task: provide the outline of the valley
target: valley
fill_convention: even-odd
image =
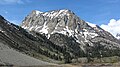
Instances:
[[[10,65],[14,67],[24,66],[43,67],[92,67],[112,67],[117,66],[119,67],[120,57],[120,41],[107,31],[106,31],[97,25],[93,26],[78,17],[73,11],[67,9],[63,9],[61,10],[54,10],[46,12],[42,12],[35,10],[34,9],[31,13],[27,15],[20,26],[14,24],[8,21],[2,16],[0,16],[0,64],[1,66],[5,66]]]

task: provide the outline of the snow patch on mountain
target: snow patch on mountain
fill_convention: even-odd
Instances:
[[[35,10],[35,11],[37,15],[41,13],[44,13],[37,10]]]
[[[34,30],[39,32],[42,33],[46,34],[50,36],[50,34],[59,33],[69,36],[73,36],[73,38],[75,34],[80,34],[80,32],[82,36],[83,34],[85,38],[93,38],[97,36],[98,36],[98,34],[94,32],[89,31],[84,28],[80,28],[82,29],[78,28],[80,27],[80,23],[81,25],[84,21],[79,19],[72,11],[65,9],[61,10],[57,10],[45,12],[41,12],[36,10],[34,12],[36,13],[36,17],[41,17],[42,19],[41,15],[42,17],[43,15],[43,21],[40,20],[40,22],[38,19],[37,23],[39,22],[40,24],[43,23],[42,25],[36,25],[36,21],[35,23],[33,20],[37,21],[35,20],[38,18],[34,19],[35,16],[29,20],[29,24],[28,21],[23,21],[23,23],[22,28],[27,29],[31,30],[30,31]],[[96,25],[88,22],[89,25],[93,27],[96,27]],[[54,29],[52,31],[51,29],[52,25]],[[49,26],[51,23],[51,27]],[[27,25],[27,26],[24,25],[28,24]],[[32,23],[33,25],[30,24]],[[56,24],[55,26],[53,25]],[[73,26],[68,26],[71,25]],[[76,28],[74,27],[77,26]],[[33,14],[34,16],[34,13]],[[76,37],[77,39],[77,36]]]
[[[78,43],[83,45],[80,45],[81,49],[83,49],[85,52],[85,48],[86,44],[90,46],[94,46],[98,41],[99,42],[98,38],[100,38],[105,37],[102,39],[100,39],[101,44],[103,39],[107,39],[103,41],[104,42],[108,40],[110,40],[107,43],[112,41],[113,43],[113,41],[118,42],[110,33],[103,30],[102,28],[95,24],[88,22],[84,22],[86,21],[82,20],[78,17],[73,12],[69,10],[52,10],[54,11],[42,12],[43,13],[37,12],[37,15],[36,12],[33,12],[27,16],[25,20],[23,22],[22,27],[28,30],[33,31],[31,30],[38,32],[42,34],[46,34],[45,35],[48,39],[52,37],[50,36],[56,34],[54,33],[59,33],[65,35],[69,37],[71,37]],[[94,42],[91,42],[91,40],[93,40],[94,38],[96,42],[95,43],[94,45]]]
[[[88,22],[87,21],[88,25],[90,25],[92,27],[96,27],[96,24],[95,24]]]
[[[44,26],[39,32],[43,33],[48,34],[48,31],[47,28],[48,30],[47,26]]]

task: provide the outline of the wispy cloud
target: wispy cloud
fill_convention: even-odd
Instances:
[[[0,4],[4,5],[9,4],[19,4],[30,3],[32,1],[28,0],[0,0]]]

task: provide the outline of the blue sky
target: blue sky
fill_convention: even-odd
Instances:
[[[21,24],[21,23],[25,16],[26,16],[33,10],[46,11],[60,9],[69,9],[71,10],[82,19],[84,20],[98,25],[107,24],[109,23],[109,20],[114,19],[118,20],[119,18],[120,20],[120,0],[0,0],[0,14],[6,18],[8,20],[16,24]]]

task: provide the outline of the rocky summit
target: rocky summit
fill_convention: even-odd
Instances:
[[[106,49],[101,51],[105,52],[107,50],[111,50],[120,48],[120,42],[108,32],[104,30],[97,25],[93,25],[89,24],[83,20],[82,20],[73,12],[70,10],[64,9],[62,10],[55,10],[46,12],[42,12],[35,10],[33,11],[24,19],[22,24],[21,27],[29,31],[35,31],[41,34],[45,34],[47,38],[53,42],[53,43],[57,45],[62,46],[67,45],[62,42],[63,43],[58,43],[62,40],[59,40],[64,37],[59,36],[62,35],[73,38],[74,41],[80,45],[78,45],[86,54],[87,50],[86,48],[89,47],[92,49],[94,47],[99,46],[103,46],[102,50],[103,49]],[[59,35],[56,35],[56,33],[59,34]],[[67,41],[66,43],[68,43]]]
[[[83,62],[83,63],[90,62],[96,62],[95,58],[101,59],[100,58],[104,59],[101,61],[105,63],[104,58],[108,57],[119,56],[120,56],[120,43],[118,39],[117,39],[112,35],[108,32],[104,30],[97,25],[94,25],[87,22],[81,19],[73,12],[70,10],[64,9],[62,10],[54,10],[46,12],[42,12],[35,10],[33,10],[30,14],[26,16],[21,25],[21,26],[16,25],[6,20],[5,19],[4,17],[0,16],[0,65],[28,65],[26,66],[35,65],[54,65],[53,63],[57,64],[58,63],[64,63]],[[8,55],[10,56],[5,56]],[[117,58],[119,57],[114,57]],[[15,62],[18,61],[20,62]]]

